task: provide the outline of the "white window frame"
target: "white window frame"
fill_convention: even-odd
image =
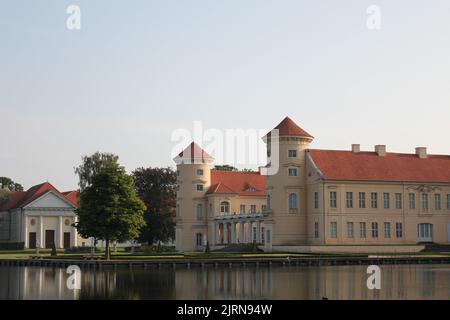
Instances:
[[[330,224],[330,237],[334,239],[338,238],[337,237],[337,223],[336,221],[332,221]]]
[[[298,168],[294,167],[289,167],[288,170],[288,177],[298,177]],[[291,170],[295,170],[295,175],[291,175]]]
[[[296,149],[289,149],[288,152],[288,158],[297,158],[297,154],[298,154]],[[295,155],[293,156],[291,156],[291,152],[295,153]]]

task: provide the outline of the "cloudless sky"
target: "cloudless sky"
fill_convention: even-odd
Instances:
[[[315,137],[312,148],[349,149],[351,143],[360,143],[363,150],[373,150],[374,144],[386,144],[388,151],[412,153],[415,146],[427,146],[430,153],[450,155],[450,1],[397,1],[204,0],[134,1],[78,0],[0,0],[0,176],[7,176],[27,187],[48,180],[61,190],[77,188],[77,179],[72,170],[81,162],[81,156],[98,150],[116,153],[129,172],[140,166],[173,166],[171,133],[178,128],[192,129],[194,120],[202,120],[205,128],[242,128],[271,129],[287,115]],[[66,29],[67,7],[73,3],[81,8],[81,30]],[[381,10],[381,30],[369,30],[366,25],[368,5],[377,4]]]

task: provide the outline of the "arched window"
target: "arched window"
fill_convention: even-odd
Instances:
[[[220,211],[222,215],[229,214],[230,211],[230,207],[229,203],[230,202],[225,201],[221,202],[220,207]]]
[[[291,193],[289,196],[289,209],[297,209],[298,205],[297,207],[297,194],[295,193]]]
[[[196,211],[196,215],[198,220],[202,220],[203,218],[203,205],[201,204],[197,204]]]

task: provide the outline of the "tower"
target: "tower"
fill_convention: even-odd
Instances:
[[[306,172],[306,150],[314,138],[288,117],[287,117],[273,129],[278,129],[278,143],[271,138],[271,133],[268,133],[263,139],[267,143],[268,155],[272,160],[277,158],[271,156],[271,145],[277,144],[278,148],[278,172],[268,176],[267,184],[268,202],[268,212],[266,218],[267,229],[271,234],[271,245],[302,245],[306,244],[307,239]]]
[[[211,164],[214,159],[193,141],[189,146],[173,159],[177,165],[177,182],[178,186],[176,202],[176,249],[179,251],[194,251],[203,249],[207,238],[207,221],[206,194],[211,184]]]

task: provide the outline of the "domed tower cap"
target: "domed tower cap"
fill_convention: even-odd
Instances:
[[[315,138],[295,123],[292,119],[287,116],[273,129],[277,129],[280,137],[301,137],[311,141]],[[264,138],[268,139],[271,135],[271,132],[268,132]]]
[[[214,158],[201,148],[198,144],[193,141],[190,145],[185,148],[178,156],[173,159],[177,164],[196,164],[211,163],[214,159]]]

